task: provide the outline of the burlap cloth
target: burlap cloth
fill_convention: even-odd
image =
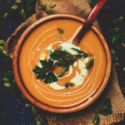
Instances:
[[[105,99],[107,98],[111,99],[111,102],[113,113],[107,116],[99,115],[100,119],[98,125],[107,125],[115,123],[121,121],[125,119],[125,100],[120,89],[117,76],[116,71],[114,66],[112,66],[112,70],[110,79],[104,91],[98,99],[91,105],[85,109],[81,110],[81,111],[69,114],[61,114],[47,113],[47,116],[46,116],[49,125],[93,125],[92,120],[93,122],[94,114],[95,116],[94,111],[97,111],[103,104]],[[52,9],[55,13],[66,13],[73,14],[84,18],[88,18],[87,17],[91,10],[91,8],[88,3],[87,0],[44,0],[47,4],[51,2],[55,2],[56,3],[56,7]],[[43,1],[41,0],[37,0],[36,5],[36,14],[33,15],[29,18],[16,29],[14,33],[10,36],[5,44],[6,49],[12,59],[13,55],[14,48],[19,38],[26,28],[28,27],[37,20],[42,17],[47,16],[47,14],[41,10],[40,3]],[[94,25],[95,25],[99,28],[98,22],[97,19],[94,23]]]

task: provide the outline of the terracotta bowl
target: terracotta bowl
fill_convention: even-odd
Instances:
[[[100,40],[104,48],[106,56],[106,65],[105,76],[101,85],[98,89],[94,95],[92,95],[90,100],[87,100],[73,106],[61,107],[55,107],[45,104],[44,103],[39,101],[35,98],[32,95],[26,88],[23,82],[20,74],[19,65],[19,58],[21,49],[23,44],[24,44],[25,40],[30,33],[37,27],[40,25],[44,25],[44,21],[45,22],[58,19],[70,19],[84,23],[85,21],[86,20],[77,16],[66,14],[54,14],[56,15],[51,15],[43,18],[37,21],[27,28],[18,41],[17,45],[16,45],[13,57],[13,65],[14,75],[18,86],[21,91],[24,95],[31,103],[40,108],[47,111],[57,113],[69,113],[73,112],[78,111],[85,108],[94,102],[100,95],[103,91],[106,86],[109,79],[110,74],[111,70],[111,57],[109,49],[105,39],[101,33],[96,27],[92,25],[91,28],[96,34]]]

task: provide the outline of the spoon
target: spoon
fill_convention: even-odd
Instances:
[[[96,18],[98,14],[104,5],[108,0],[99,0],[95,6],[90,13],[88,17],[89,18],[87,18],[85,23],[81,29],[75,37],[72,42],[72,44],[77,45],[81,42],[80,41],[87,30],[89,29],[93,22]]]

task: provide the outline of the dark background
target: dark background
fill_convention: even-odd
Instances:
[[[0,79],[0,125],[36,125],[36,120],[38,119],[34,118],[34,117],[31,110],[26,108],[25,109],[25,104],[29,102],[25,99],[21,98],[21,93],[18,89],[18,94],[15,98],[13,95],[13,93],[10,88],[5,88],[4,85],[4,81],[3,83],[1,76]],[[120,16],[124,16],[125,18],[125,0],[108,0],[107,4],[105,5],[110,5],[111,9],[110,9],[106,11],[102,10],[99,15],[98,18],[99,22],[105,38],[106,39],[108,44],[110,47],[111,48],[115,49],[118,58],[117,62],[120,63],[120,66],[116,67],[117,72],[119,81],[120,87],[125,87],[125,71],[123,71],[123,69],[125,66],[125,48],[119,49],[114,45],[114,46],[111,45],[111,41],[113,36],[111,33],[103,32],[111,29],[111,23],[103,18],[106,18],[103,16],[107,16],[111,17],[113,14],[114,18],[114,19],[118,19]],[[26,20],[21,17],[15,17],[7,19],[8,20],[3,19],[4,14],[7,13],[13,13],[13,11],[10,6],[17,5],[19,6],[18,12],[19,11],[23,8],[23,5],[21,4],[15,4],[14,0],[0,0],[0,17],[1,15],[0,24],[0,39],[2,39],[7,40],[7,39],[15,30],[19,25],[25,21]],[[6,70],[8,71],[12,70],[12,60],[8,57],[4,56],[4,55],[1,51],[0,54],[0,72],[2,72]],[[119,27],[121,31],[125,31],[125,19],[120,23],[112,27]],[[28,14],[27,17],[31,16],[34,12],[35,14],[35,10],[34,11]],[[125,122],[122,122],[118,124],[121,125],[125,125]],[[45,122],[41,124],[43,125],[47,124],[45,120]],[[35,8],[35,1],[33,4],[34,8]]]

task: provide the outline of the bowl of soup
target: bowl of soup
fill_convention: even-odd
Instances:
[[[92,25],[90,29],[85,33],[78,46],[73,45],[72,41],[75,36],[79,31],[84,24],[86,20],[77,16],[66,14],[55,14],[43,18],[37,21],[27,28],[19,39],[14,51],[13,60],[13,67],[15,79],[20,90],[31,103],[42,109],[50,112],[59,113],[69,113],[73,112],[78,111],[85,108],[94,102],[100,95],[102,93],[108,82],[111,70],[111,57],[109,49],[105,39],[101,33],[96,27]]]

